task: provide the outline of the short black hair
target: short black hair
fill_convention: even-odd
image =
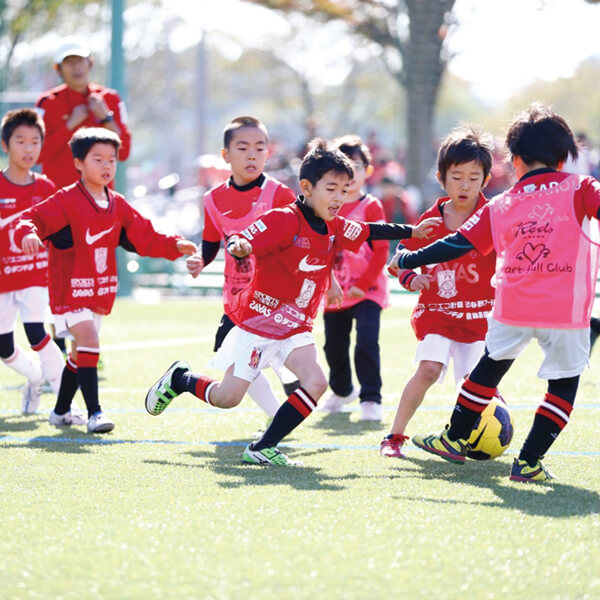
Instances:
[[[69,146],[71,150],[73,158],[84,160],[93,145],[100,143],[111,144],[117,153],[121,145],[121,141],[118,135],[114,132],[105,128],[81,128],[74,133],[69,142]]]
[[[354,173],[348,157],[339,150],[332,146],[324,138],[316,138],[309,143],[309,150],[303,159],[300,167],[299,180],[306,179],[314,186],[327,173],[332,171],[339,174],[344,174],[353,179]]]
[[[268,132],[266,126],[259,120],[250,116],[241,116],[233,119],[228,123],[224,129],[223,136],[223,140],[224,148],[228,148],[235,131],[244,127],[252,127],[260,130],[264,133],[267,143],[268,141]]]
[[[333,146],[338,149],[351,159],[358,159],[366,166],[372,165],[372,156],[368,147],[358,135],[350,134],[335,139],[333,142]]]
[[[519,156],[528,167],[537,162],[555,169],[561,163],[568,159],[569,155],[575,160],[578,156],[578,149],[573,133],[564,119],[550,108],[536,101],[517,116],[508,130],[505,143],[509,159]]]
[[[444,184],[449,167],[474,161],[481,165],[485,181],[491,171],[494,145],[492,135],[480,129],[468,124],[461,123],[458,127],[452,129],[450,133],[442,139],[437,158],[437,168],[441,180]]]
[[[37,128],[43,141],[45,133],[45,126],[42,117],[35,109],[29,108],[21,108],[8,111],[3,117],[0,125],[2,140],[7,146],[11,137],[17,127],[24,125]]]

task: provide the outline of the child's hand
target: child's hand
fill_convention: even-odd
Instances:
[[[176,245],[177,249],[181,254],[186,255],[190,255],[194,254],[197,250],[196,244],[190,241],[186,240],[177,240]]]
[[[248,255],[252,253],[252,246],[249,241],[242,237],[234,235],[229,238],[226,248],[228,253],[237,258],[243,258]]]
[[[410,281],[410,289],[414,291],[420,291],[424,289],[429,289],[430,287],[431,275],[427,274],[419,274]]]
[[[412,237],[420,239],[426,239],[430,237],[433,232],[442,222],[442,217],[433,217],[424,220],[420,223],[413,227],[412,233]]]
[[[331,281],[331,285],[327,292],[327,296],[326,301],[327,306],[334,304],[339,308],[341,308],[343,300],[343,291],[339,283],[332,273]]]
[[[30,255],[34,255],[43,250],[44,250],[44,245],[36,233],[31,233],[24,236],[21,244],[21,248],[25,254]]]
[[[351,286],[346,295],[350,298],[362,298],[366,295],[365,291],[360,288],[356,286]]]
[[[196,253],[186,259],[186,266],[189,273],[195,278],[198,276],[205,266],[201,253]]]
[[[411,252],[403,246],[399,245],[394,254],[387,267],[389,273],[393,276],[398,277],[400,273],[400,269],[405,267],[400,267],[399,262],[402,256]]]

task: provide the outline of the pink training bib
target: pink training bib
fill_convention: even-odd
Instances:
[[[599,252],[599,237],[598,220],[586,218],[580,225],[576,217],[574,207],[574,195],[580,184],[579,175],[572,175],[546,189],[528,193],[505,193],[495,197],[490,203],[491,226],[497,257],[495,276],[496,291],[493,317],[503,323],[519,326],[554,328],[583,328],[589,325],[595,291]]]

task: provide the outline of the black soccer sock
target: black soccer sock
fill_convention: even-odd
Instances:
[[[63,354],[67,355],[65,338],[63,337],[53,337],[54,341],[57,345]]]
[[[57,415],[62,415],[66,413],[70,410],[73,398],[79,386],[77,374],[77,367],[69,358],[62,372],[61,381],[54,410]]]
[[[255,450],[261,450],[265,448],[276,446],[280,441],[307,418],[316,407],[316,403],[312,397],[300,386],[281,406],[275,415],[272,422],[259,440],[253,443],[251,447]]]
[[[519,460],[526,460],[529,465],[533,467],[537,462],[547,451],[567,424],[572,411],[579,380],[579,376],[567,378],[557,380],[550,380],[548,384],[548,390],[543,401],[536,411],[533,424],[519,454]]]
[[[512,359],[496,360],[490,358],[487,349],[471,373],[463,383],[450,419],[450,427],[447,434],[450,440],[468,439],[476,421],[494,395],[499,383],[514,361]]]
[[[88,418],[94,414],[101,411],[101,407],[99,403],[98,388],[98,378],[97,367],[78,367],[77,376],[79,384],[86,406],[88,414]]]

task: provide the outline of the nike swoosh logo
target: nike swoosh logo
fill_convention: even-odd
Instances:
[[[310,272],[320,270],[326,267],[326,265],[309,265],[307,259],[308,259],[308,255],[306,255],[300,262],[298,266],[299,270],[306,272]]]
[[[4,228],[7,225],[13,221],[19,218],[21,214],[22,214],[29,209],[24,209],[7,217],[3,219],[0,219],[0,229]]]
[[[114,225],[109,228],[96,234],[92,235],[90,234],[89,227],[86,233],[85,240],[88,245],[92,245],[104,236],[112,231],[114,227]]]

